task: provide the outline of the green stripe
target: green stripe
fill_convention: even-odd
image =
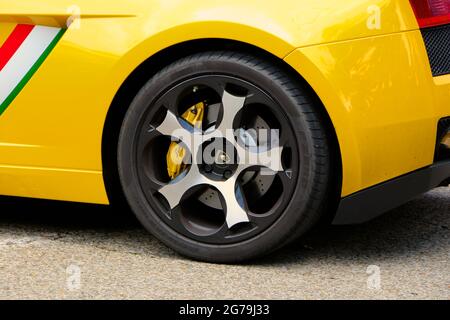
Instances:
[[[4,112],[18,95],[33,76],[49,55],[59,41],[62,37],[65,32],[65,29],[61,29],[43,53],[30,69],[25,76],[19,83],[6,99],[0,106],[0,117]]]

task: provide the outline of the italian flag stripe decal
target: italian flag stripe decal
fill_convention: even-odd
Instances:
[[[23,42],[28,36],[32,30],[34,26],[26,25],[17,25],[4,44],[0,49],[0,71],[1,71]]]
[[[11,34],[0,48],[0,116],[17,96],[41,65],[50,53],[62,36],[65,30],[60,28],[40,26],[21,25],[17,25]]]

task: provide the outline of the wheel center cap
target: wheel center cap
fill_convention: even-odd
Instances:
[[[209,178],[216,181],[222,181],[227,180],[233,176],[238,166],[237,152],[233,144],[224,138],[216,138],[204,144],[202,148],[202,163],[200,166],[202,173]]]

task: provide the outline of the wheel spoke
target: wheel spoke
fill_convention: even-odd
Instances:
[[[221,132],[224,137],[227,136],[227,130],[233,130],[233,123],[236,116],[239,112],[244,106],[247,97],[241,97],[233,95],[224,89],[222,100],[223,110],[223,117],[221,123],[217,129]]]
[[[226,182],[215,185],[222,195],[225,207],[226,218],[226,222],[229,228],[241,223],[245,223],[250,221],[248,216],[247,209],[243,208],[239,202],[236,196],[235,183],[235,179],[231,179]],[[243,204],[245,207],[245,199],[242,199]]]
[[[178,206],[182,198],[187,191],[198,185],[207,184],[207,180],[204,176],[199,173],[197,165],[192,165],[188,172],[186,176],[181,176],[175,180],[171,183],[161,188],[159,191],[166,199],[168,201],[171,208],[172,209]]]
[[[269,168],[270,169],[275,172],[283,171],[282,158],[283,147],[276,147],[271,149],[263,151],[258,153],[258,165]]]
[[[167,136],[171,136],[175,140],[180,140],[186,143],[189,147],[192,133],[182,126],[179,121],[175,114],[168,110],[165,118],[163,122],[155,129],[160,133]]]
[[[253,167],[260,167],[267,168],[274,172],[278,172],[283,171],[282,158],[283,147],[280,146],[269,149],[253,148],[245,148],[237,144],[236,147],[238,153],[239,159],[239,170],[238,174],[247,169]]]

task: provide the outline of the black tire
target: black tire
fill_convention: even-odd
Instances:
[[[331,159],[329,144],[325,127],[319,109],[302,84],[280,68],[252,55],[234,52],[214,51],[189,56],[173,63],[154,76],[140,91],[130,106],[122,125],[118,147],[118,167],[124,193],[134,213],[147,230],[162,242],[182,255],[198,260],[217,263],[236,263],[264,256],[280,248],[310,230],[324,213],[330,182]],[[290,122],[292,132],[298,148],[298,172],[292,196],[284,211],[270,227],[250,238],[234,243],[207,243],[195,238],[191,238],[175,230],[165,223],[157,209],[150,204],[139,179],[136,158],[136,149],[138,129],[144,117],[153,106],[156,99],[170,87],[187,79],[194,77],[200,74],[214,74],[229,75],[246,81],[256,86],[268,94],[280,107]]]

